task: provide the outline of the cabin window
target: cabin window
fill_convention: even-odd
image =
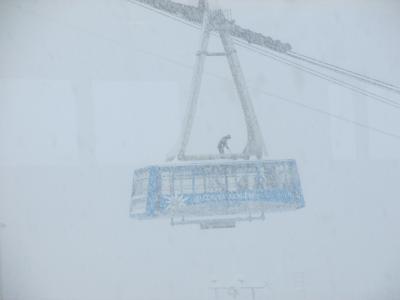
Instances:
[[[255,189],[265,189],[267,187],[266,178],[263,176],[259,175],[255,177]]]
[[[287,166],[287,165],[282,164],[278,166],[277,166],[275,170],[276,172],[276,176],[277,186],[280,188],[286,187],[290,185],[290,177],[288,174],[289,170]]]
[[[249,177],[247,175],[243,175],[239,177],[237,181],[237,187],[238,191],[242,191],[250,189],[249,188]]]
[[[283,165],[279,167],[279,179],[281,183],[281,184],[284,188],[288,188],[292,186],[293,184],[293,168],[287,165]]]
[[[225,177],[223,176],[209,176],[207,177],[207,181],[206,188],[207,192],[222,192],[226,190],[225,179]]]
[[[227,177],[228,191],[231,192],[235,192],[237,191],[237,187],[236,178],[237,177],[228,175]]]
[[[277,176],[276,171],[274,167],[269,167],[265,169],[265,189],[271,188],[275,188],[279,186],[279,182]]]
[[[186,177],[182,179],[182,193],[185,194],[189,194],[193,193],[193,182],[192,178],[190,178]]]
[[[171,195],[172,193],[171,189],[172,185],[172,181],[171,174],[168,172],[163,172],[161,176],[161,193],[164,195]]]
[[[177,194],[188,194],[193,193],[193,181],[191,175],[192,174],[185,174],[181,173],[183,174],[175,174],[174,179],[174,193]]]
[[[135,182],[134,187],[135,185],[134,194],[135,196],[139,196],[146,195],[148,191],[148,180],[149,182],[148,174],[146,173],[142,174],[141,174],[135,178]]]
[[[182,180],[181,176],[175,175],[173,180],[174,194],[182,194]]]
[[[194,180],[194,192],[200,194],[205,193],[205,181],[203,176],[196,176]]]

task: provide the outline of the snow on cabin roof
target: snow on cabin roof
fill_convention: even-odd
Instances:
[[[202,167],[202,166],[206,167],[216,165],[225,165],[223,166],[232,165],[254,164],[261,163],[267,163],[269,164],[287,162],[287,163],[296,161],[293,159],[274,159],[270,158],[268,159],[264,159],[260,160],[256,159],[242,160],[235,160],[217,159],[213,160],[191,161],[181,161],[163,162],[159,164],[153,164],[136,169],[138,171],[145,170],[154,167],[166,168],[171,167],[197,166]]]

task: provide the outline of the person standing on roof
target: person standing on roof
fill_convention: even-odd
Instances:
[[[225,135],[227,136],[222,137],[219,142],[218,145],[218,150],[220,154],[224,154],[225,153],[225,149],[230,150],[229,146],[228,145],[228,140],[231,139],[231,135]]]

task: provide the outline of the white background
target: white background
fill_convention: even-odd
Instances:
[[[296,158],[299,168],[307,207],[298,211],[268,215],[266,222],[239,225],[233,230],[201,231],[196,227],[170,227],[167,220],[141,222],[129,219],[128,212],[133,169],[163,161],[176,142],[182,118],[198,41],[198,31],[122,0],[49,1],[41,0],[1,0],[0,5],[0,220],[8,225],[1,234],[3,292],[5,299],[55,300],[62,299],[209,299],[208,285],[213,278],[229,284],[239,278],[250,281],[268,281],[269,288],[259,293],[259,299],[398,299],[400,295],[400,231],[399,210],[400,140],[342,121],[266,95],[272,93],[395,134],[400,132],[400,111],[243,49],[238,50],[269,153],[273,157]],[[230,8],[238,24],[290,43],[295,51],[399,85],[400,5],[397,1],[245,1],[221,1],[220,6]],[[225,62],[217,58],[209,59],[189,150],[193,153],[215,152],[218,139],[229,132],[232,136],[231,148],[239,153],[244,145],[245,135],[240,107]],[[398,101],[400,96],[377,89],[369,89]],[[219,42],[212,41],[211,48],[218,50]],[[227,80],[216,79],[214,74],[225,76]]]

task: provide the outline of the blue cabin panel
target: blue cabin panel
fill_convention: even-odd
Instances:
[[[141,169],[135,172],[134,189],[132,196],[131,215],[135,217],[184,216],[200,216],[223,215],[247,213],[297,209],[304,206],[304,202],[296,162],[292,160],[284,160],[272,161],[246,161],[198,163],[176,164],[157,166]],[[141,186],[147,183],[147,189]]]

